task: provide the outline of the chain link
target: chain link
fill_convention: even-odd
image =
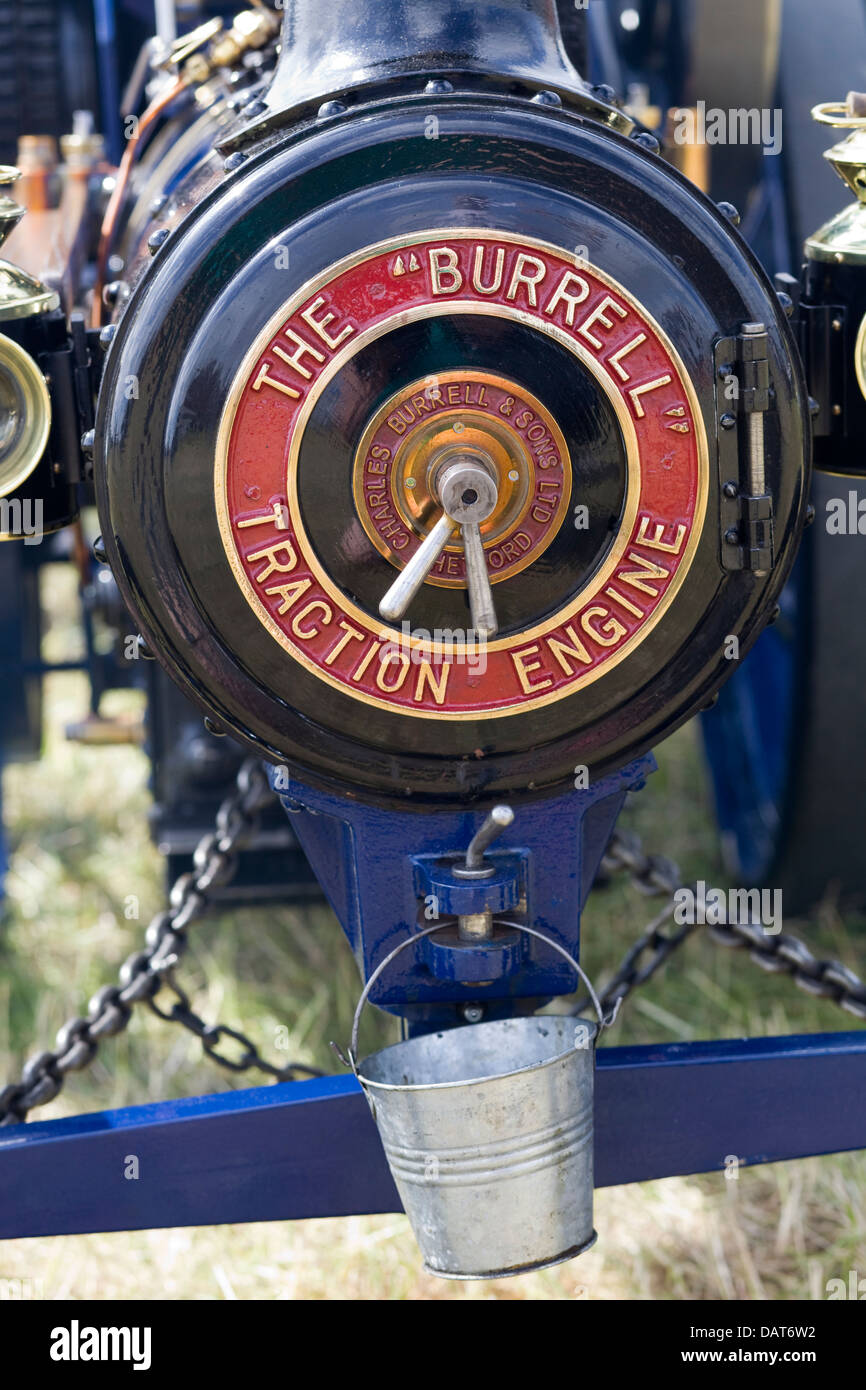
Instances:
[[[263,766],[257,759],[250,758],[240,766],[234,789],[218,809],[214,830],[204,835],[193,853],[193,870],[178,877],[169,893],[169,907],[152,918],[145,934],[145,949],[130,955],[119,970],[119,984],[103,986],[89,1001],[87,1016],[70,1019],[58,1031],[55,1050],[38,1052],[25,1063],[19,1081],[0,1089],[0,1126],[23,1122],[31,1110],[48,1103],[59,1094],[69,1073],[85,1069],[95,1059],[100,1043],[128,1027],[135,1004],[146,1003],[157,1016],[185,1027],[199,1038],[207,1055],[224,1068],[239,1073],[254,1068],[281,1081],[295,1080],[298,1073],[315,1077],[321,1072],[296,1062],[279,1067],[264,1059],[248,1036],[224,1024],[207,1024],[192,1008],[188,996],[174,977],[174,970],[187,949],[186,929],[207,911],[213,890],[226,885],[237,871],[241,846],[255,829],[259,813],[273,796]],[[170,1007],[164,1010],[154,1001],[157,994],[167,988],[175,997]],[[225,1039],[241,1046],[240,1056],[235,1058],[219,1050]]]
[[[101,1041],[127,1028],[135,1005],[144,1001],[159,1018],[181,1025],[198,1037],[206,1054],[225,1069],[241,1073],[254,1068],[281,1081],[323,1074],[311,1067],[291,1062],[281,1068],[266,1060],[245,1034],[224,1024],[208,1024],[192,1009],[189,997],[173,974],[187,947],[186,928],[208,910],[210,892],[229,883],[238,866],[240,846],[256,826],[257,815],[272,795],[264,769],[256,759],[248,759],[239,769],[235,788],[218,809],[215,830],[205,835],[194,850],[193,870],[178,877],[171,889],[168,909],[154,916],[145,933],[146,950],[133,953],[120,968],[118,985],[105,985],[90,999],[87,1017],[72,1018],[58,1031],[55,1050],[37,1053],[24,1064],[20,1080],[0,1090],[0,1126],[24,1121],[30,1111],[56,1098],[70,1072],[84,1070],[94,1059]],[[637,888],[648,896],[666,895],[668,901],[632,946],[599,999],[605,1014],[615,1014],[624,998],[654,975],[699,925],[689,922],[668,933],[663,928],[673,918],[676,892],[684,887],[677,864],[665,856],[645,853],[636,834],[616,831],[599,866],[602,878],[626,871]],[[759,923],[707,924],[712,939],[730,948],[748,949],[752,959],[768,972],[788,974],[804,991],[833,1001],[859,1019],[866,1020],[866,986],[853,971],[836,960],[816,958],[802,940],[788,933],[768,935]],[[165,988],[175,996],[167,1010],[156,1004],[156,995]],[[237,1058],[219,1050],[225,1039],[241,1047]],[[578,1014],[589,1002],[581,996],[568,1012]]]
[[[631,991],[646,982],[699,926],[696,922],[681,925],[668,934],[662,929],[674,916],[676,891],[685,887],[676,864],[665,856],[644,854],[638,836],[617,830],[612,837],[601,863],[601,874],[606,877],[626,871],[640,891],[650,895],[666,894],[669,900],[623,958],[612,980],[599,996],[604,1011],[616,1010]],[[769,935],[760,923],[706,924],[714,941],[733,949],[748,949],[752,959],[763,969],[775,973],[787,973],[799,987],[810,994],[829,999],[859,1019],[866,1020],[866,985],[853,971],[836,960],[816,958],[803,941],[789,933]],[[588,1000],[582,996],[568,1012],[577,1014],[587,1007]],[[696,894],[696,884],[689,890]]]

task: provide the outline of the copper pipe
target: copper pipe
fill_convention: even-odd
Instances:
[[[115,185],[105,213],[101,229],[97,265],[97,274],[94,288],[91,315],[91,326],[97,328],[102,325],[103,313],[103,293],[108,262],[117,224],[135,161],[144,136],[162,113],[188,87],[187,78],[178,78],[165,92],[154,100],[139,119],[136,131],[129,139],[117,172]]]

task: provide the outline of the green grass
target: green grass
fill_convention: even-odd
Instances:
[[[397,1216],[22,1240],[0,1245],[0,1277],[39,1280],[46,1298],[652,1299],[823,1298],[827,1279],[866,1272],[866,1154],[805,1160],[742,1171],[735,1182],[716,1174],[598,1191],[596,1205],[597,1247],[575,1262],[525,1278],[461,1285],[424,1276],[405,1218]],[[55,1032],[139,945],[145,924],[162,905],[162,866],[147,834],[147,763],[136,748],[85,748],[65,741],[63,729],[87,712],[84,679],[63,674],[49,679],[46,747],[40,763],[6,769],[3,792],[13,851],[5,917],[0,927],[0,1076],[14,1073],[26,1055],[52,1042]],[[287,1028],[291,1057],[334,1071],[329,1040],[346,1040],[359,985],[354,963],[332,913],[321,908],[235,912],[195,924],[182,974],[200,1014],[244,1027],[271,1056],[287,1060],[275,1044]],[[803,994],[785,979],[763,974],[743,952],[726,951],[697,933],[656,977],[625,1005],[609,1040],[614,1044],[836,1030],[854,1024],[831,1005]],[[212,1066],[192,1037],[140,1010],[126,1033],[106,1043],[89,1072],[71,1078],[61,1097],[37,1114],[43,1118],[243,1085]],[[675,856],[685,875],[723,884],[694,727],[689,727],[659,750],[660,770],[626,809],[623,824],[639,831],[648,847]],[[655,903],[618,882],[592,896],[583,922],[582,961],[594,979],[601,982],[652,915]],[[810,921],[784,924],[804,935],[815,952],[837,956],[863,973],[864,922],[846,920],[827,902]],[[74,638],[69,573],[51,575],[52,624],[45,647],[53,658],[69,654]],[[394,1023],[375,1016],[365,1025],[368,1050],[394,1037]],[[117,695],[113,707],[133,714],[136,696]],[[138,899],[139,920],[124,915]]]

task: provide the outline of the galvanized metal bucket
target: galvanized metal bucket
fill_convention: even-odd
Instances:
[[[387,956],[368,981],[355,1013],[350,1059],[370,1105],[394,1179],[429,1272],[456,1279],[493,1278],[522,1273],[570,1259],[593,1245],[593,1092],[596,1040],[605,1022],[598,999],[577,961],[545,934],[523,927],[565,956],[588,987],[600,1024],[569,1016],[529,1016],[461,1027],[400,1042],[356,1063],[360,1014],[376,979],[398,953],[435,928],[413,935]]]

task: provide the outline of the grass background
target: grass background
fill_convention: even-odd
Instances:
[[[597,1246],[577,1261],[511,1280],[458,1284],[424,1275],[405,1217],[389,1216],[18,1240],[0,1245],[0,1279],[27,1278],[46,1298],[195,1299],[821,1299],[831,1278],[866,1275],[866,1154],[848,1154],[742,1170],[736,1182],[715,1174],[600,1190],[596,1197]],[[85,678],[67,674],[48,678],[45,755],[39,763],[8,767],[2,783],[12,857],[0,930],[0,1078],[14,1075],[25,1056],[46,1045],[140,943],[145,924],[163,904],[163,866],[147,835],[147,759],[133,747],[88,748],[66,741],[63,729],[87,713]],[[207,919],[191,928],[191,947],[180,975],[201,1015],[243,1027],[282,1063],[274,1042],[288,1029],[291,1057],[334,1071],[329,1039],[346,1039],[358,990],[357,971],[336,920],[325,907],[249,910]],[[658,975],[625,1005],[609,1039],[614,1044],[823,1031],[857,1026],[836,1009],[696,934]],[[126,1033],[102,1045],[97,1062],[38,1114],[38,1119],[244,1085],[212,1066],[193,1037],[141,1010]],[[642,834],[647,847],[675,856],[686,876],[724,884],[694,724],[659,749],[660,770],[627,808],[622,823]],[[582,963],[601,982],[652,915],[654,904],[619,882],[592,895],[582,923]],[[835,955],[861,973],[866,967],[866,921],[843,916],[829,899],[806,921],[784,923],[820,954]],[[48,660],[77,653],[72,570],[52,566],[46,574],[51,620],[44,643]],[[394,1025],[380,1018],[367,1026],[368,1049],[393,1038]],[[137,713],[137,695],[119,692],[104,703],[107,712]],[[140,920],[124,916],[130,896],[139,899]]]

